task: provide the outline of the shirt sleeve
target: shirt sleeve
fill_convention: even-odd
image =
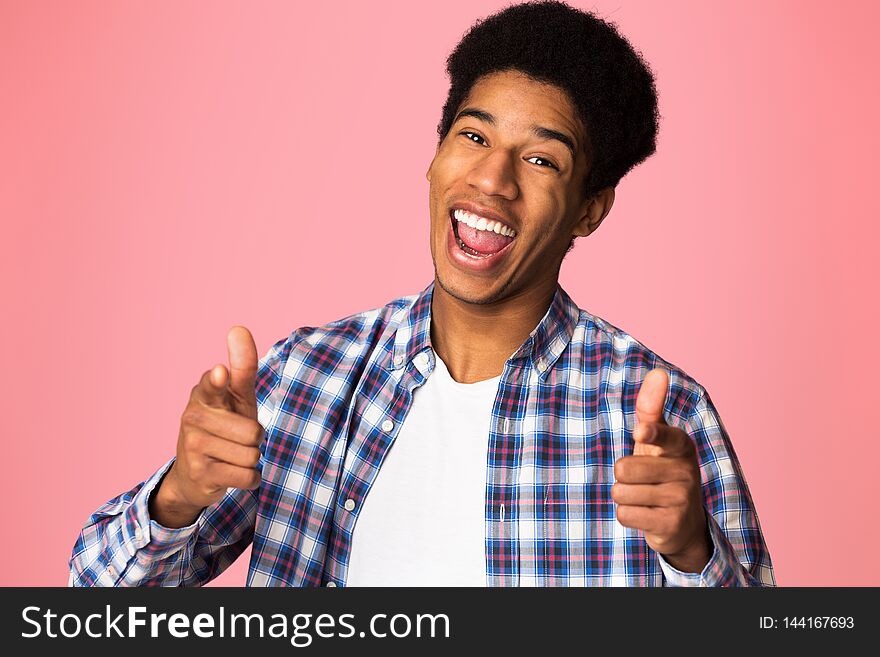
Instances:
[[[131,490],[112,499],[92,514],[75,543],[69,563],[69,586],[201,586],[220,574],[250,545],[253,537],[259,491],[230,488],[219,501],[203,510],[193,524],[177,529],[165,528],[149,517],[149,497],[174,462],[173,458],[149,478]],[[274,392],[279,386],[282,368],[290,347],[290,338],[277,342],[260,362],[256,383],[259,420],[268,435],[274,414]],[[265,454],[265,443],[259,448]],[[263,466],[262,454],[258,468]]]
[[[107,502],[91,516],[75,544],[70,562],[70,586],[200,586],[214,578],[238,557],[252,539],[256,505],[255,491],[231,489],[215,504],[204,509],[192,525],[177,529],[165,528],[149,517],[148,507],[150,495],[172,464],[173,458],[148,479],[131,490]]]
[[[702,487],[710,536],[713,544],[712,555],[701,573],[684,573],[674,568],[658,555],[659,563],[667,586],[776,586],[769,553],[764,541],[752,499],[728,435],[708,394],[703,390],[692,413],[688,418],[685,430],[695,442],[700,464]]]

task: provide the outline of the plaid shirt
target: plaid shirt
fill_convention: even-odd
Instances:
[[[710,586],[775,585],[772,567],[747,486],[726,432],[705,388],[609,322],[580,309],[559,286],[551,304],[538,326],[505,363],[489,425],[485,497],[485,561],[487,586]],[[255,491],[232,489],[218,502],[204,510],[191,527],[166,529],[148,517],[148,497],[173,460],[142,484],[108,502],[92,515],[76,542],[70,562],[72,586],[201,585],[215,577],[253,543],[247,580],[249,586],[345,586],[354,525],[384,458],[406,418],[415,391],[435,367],[430,338],[432,283],[423,292],[318,328],[304,327],[274,345],[260,362],[256,385],[259,419],[268,434],[261,449],[262,486]],[[713,553],[702,574],[679,573],[648,547],[641,532],[617,523],[611,493],[615,460],[632,453],[636,398],[643,377],[656,366],[666,369],[670,383],[664,409],[667,422],[686,431],[696,443]]]

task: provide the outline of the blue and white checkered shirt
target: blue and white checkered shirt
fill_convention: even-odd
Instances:
[[[559,285],[548,311],[523,344],[505,362],[488,429],[488,456],[484,505],[486,586],[712,586],[775,585],[772,567],[752,501],[728,436],[706,390],[681,370],[657,356],[626,333],[578,307]],[[423,292],[318,328],[304,326],[274,345],[260,362],[256,385],[259,420],[266,430],[260,466],[264,483],[255,491],[230,489],[220,501],[204,510],[189,528],[166,529],[149,518],[148,497],[172,462],[137,487],[109,501],[92,515],[76,542],[70,562],[72,586],[201,585],[215,577],[253,543],[247,580],[249,586],[345,586],[353,529],[384,458],[406,418],[416,390],[435,366],[430,339],[432,283]],[[610,492],[615,460],[632,453],[636,397],[645,374],[660,366],[670,375],[664,415],[668,424],[684,429],[696,443],[713,553],[702,574],[679,573],[648,547],[641,532],[619,524]]]

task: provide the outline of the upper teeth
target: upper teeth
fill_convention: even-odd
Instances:
[[[495,220],[487,220],[487,219],[460,209],[456,209],[453,213],[454,218],[459,222],[463,222],[472,228],[479,230],[490,231],[510,237],[515,237],[517,233],[515,230]]]

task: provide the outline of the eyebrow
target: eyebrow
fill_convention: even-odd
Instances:
[[[556,130],[541,126],[532,126],[532,130],[534,134],[542,139],[558,141],[565,145],[570,152],[573,160],[576,159],[576,147],[573,139],[566,134]],[[476,108],[464,108],[454,118],[453,123],[464,117],[470,116],[486,123],[492,126],[496,125],[495,117],[487,111]]]

